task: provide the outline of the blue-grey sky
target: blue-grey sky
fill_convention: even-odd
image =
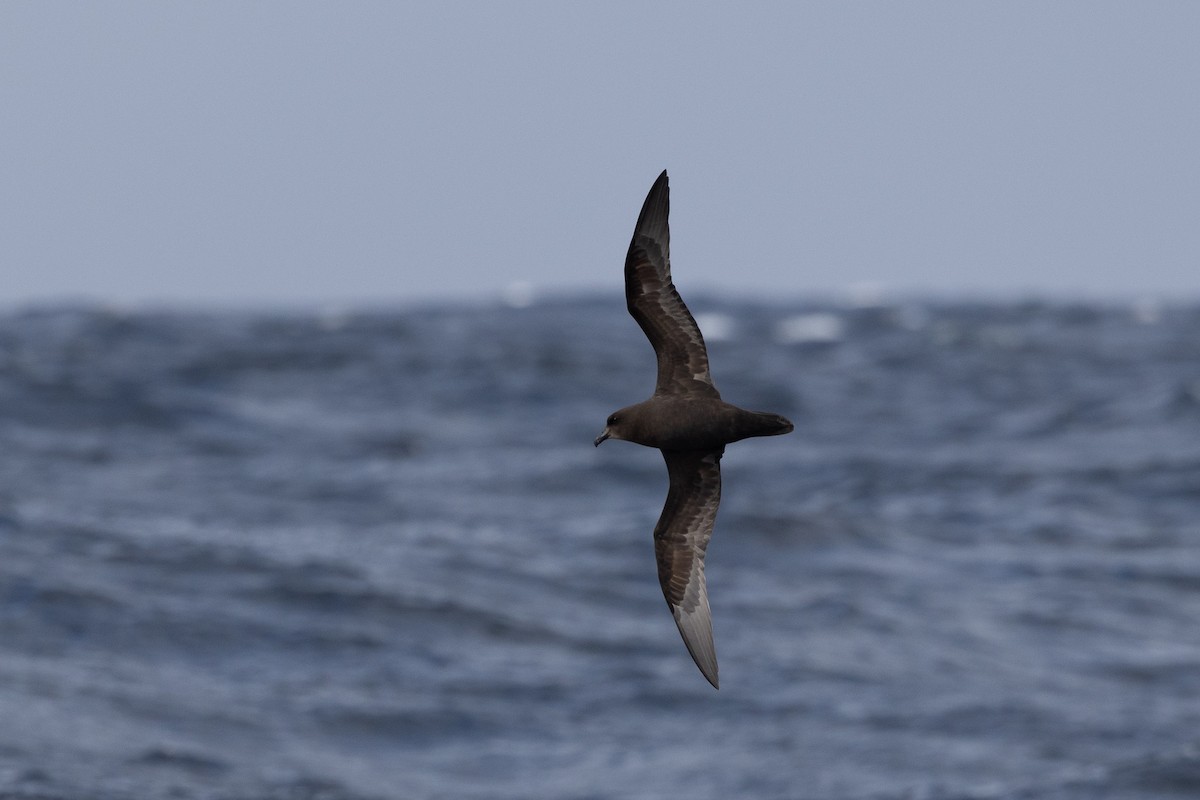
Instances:
[[[672,175],[672,262],[680,290],[795,296],[833,294],[868,281],[894,293],[1200,297],[1200,2],[815,3],[320,3],[295,2],[115,3],[7,2],[0,5],[0,305],[86,297],[113,303],[403,303],[450,297],[486,298],[522,282],[544,291],[620,290],[624,252],[642,199],[661,168]]]

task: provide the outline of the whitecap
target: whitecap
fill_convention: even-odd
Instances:
[[[695,319],[706,341],[726,341],[733,338],[735,327],[734,321],[729,315],[712,312],[696,314]]]
[[[514,281],[506,286],[501,293],[501,301],[510,308],[527,308],[534,303],[536,294],[533,285],[526,281]]]
[[[790,344],[805,343],[828,343],[840,340],[844,333],[844,322],[836,315],[825,311],[791,316],[777,324],[775,333],[777,341]]]

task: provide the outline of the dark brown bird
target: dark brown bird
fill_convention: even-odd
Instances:
[[[704,572],[704,557],[713,529],[721,493],[720,459],[727,444],[751,437],[785,434],[793,431],[793,424],[781,415],[745,410],[724,402],[712,381],[705,344],[698,326],[672,283],[669,254],[669,190],[666,170],[653,185],[643,205],[626,258],[625,273],[627,308],[647,336],[657,356],[657,384],[652,398],[612,413],[595,446],[611,437],[661,449],[668,470],[669,488],[665,505],[654,531],[655,549],[660,584],[689,653],[708,681],[719,689],[718,672]]]

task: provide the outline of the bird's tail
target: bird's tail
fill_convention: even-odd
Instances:
[[[793,423],[783,416],[767,412],[754,412],[746,411],[740,422],[739,428],[740,438],[780,435],[790,433],[795,429]]]

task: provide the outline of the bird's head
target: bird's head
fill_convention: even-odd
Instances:
[[[598,447],[601,443],[610,438],[620,440],[630,438],[630,430],[632,414],[632,407],[619,410],[609,415],[604,430],[594,441],[594,445]]]

